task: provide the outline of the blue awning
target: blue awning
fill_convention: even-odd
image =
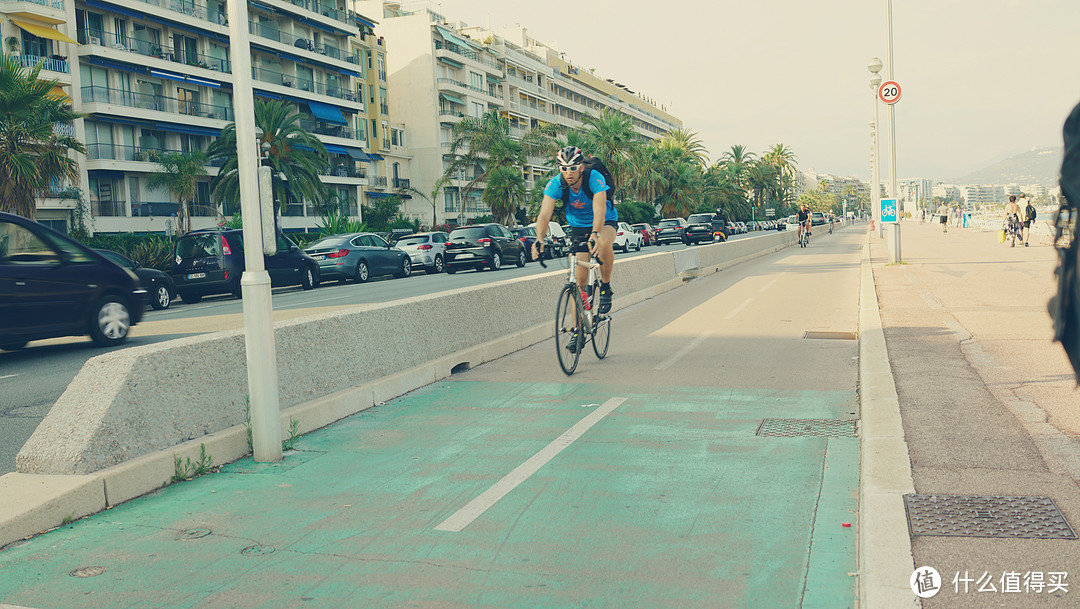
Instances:
[[[282,96],[273,93],[262,91],[257,89],[253,89],[253,93],[254,95],[270,99],[281,100]]]
[[[465,40],[449,30],[440,26],[436,25],[436,29],[440,32],[447,41],[452,42],[462,47],[470,47],[476,50],[480,50],[482,48],[475,43]]]
[[[124,118],[94,114],[92,118],[99,122],[103,122],[123,124],[154,127],[155,123],[152,121],[130,118]]]
[[[186,82],[186,77],[182,75],[155,69],[150,69],[149,72],[150,75],[173,80],[181,82]]]
[[[343,155],[347,154],[346,148],[342,146],[333,144],[324,144],[325,149],[330,153],[343,154]]]
[[[328,25],[323,24],[312,19],[307,18],[303,17],[299,17],[298,20],[302,23],[333,34],[337,34],[338,30]]]
[[[358,24],[365,25],[369,27],[374,28],[376,22],[368,19],[358,14],[355,14],[355,18]]]
[[[86,61],[93,65],[137,73],[146,73],[146,68],[141,66],[137,66],[106,60],[95,57],[91,57]]]
[[[184,125],[169,123],[157,122],[156,127],[160,130],[192,135],[216,137],[220,136],[221,129],[208,128],[190,125]]]
[[[97,1],[98,0],[87,0],[86,5],[90,7],[102,9],[137,18],[146,18],[143,13],[120,7],[115,5]]]
[[[365,191],[365,194],[372,198],[379,199],[383,199],[395,197],[402,199],[410,199],[413,197],[409,194],[393,193],[388,193],[373,191]]]
[[[369,159],[373,161],[384,160],[382,156],[378,154],[374,153],[365,153],[368,155]]]
[[[370,160],[370,157],[362,150],[358,148],[346,147],[346,151],[349,156],[355,160],[365,162]]]
[[[252,0],[248,1],[249,6],[251,6],[265,11],[273,14],[276,10],[268,5]]]
[[[186,81],[191,84],[195,84],[212,87],[213,88],[221,88],[221,84],[216,82],[191,76],[186,76]]]
[[[307,103],[314,117],[317,119],[328,123],[342,125],[348,125],[348,122],[344,119],[343,114],[340,108],[332,105],[310,100]]]

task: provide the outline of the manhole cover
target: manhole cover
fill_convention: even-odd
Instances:
[[[199,539],[210,535],[211,533],[210,529],[198,528],[193,529],[188,529],[180,532],[177,537],[178,540],[188,540]]]
[[[803,338],[808,339],[846,340],[856,340],[857,336],[855,332],[825,331],[806,331]]]
[[[1047,497],[932,495],[921,494],[909,494],[904,497],[911,536],[946,536],[1049,539],[1078,539],[1077,535],[1051,499]]]
[[[856,420],[810,419],[794,419],[770,418],[763,420],[755,435],[762,436],[799,437],[809,436],[814,437],[856,437]]]
[[[106,572],[107,568],[100,566],[87,566],[78,568],[70,572],[70,575],[74,577],[87,578],[98,576]]]
[[[240,553],[245,556],[262,556],[271,554],[275,552],[275,548],[272,547],[255,544],[242,549]]]

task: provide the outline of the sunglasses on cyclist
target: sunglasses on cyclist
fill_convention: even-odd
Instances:
[[[559,168],[561,172],[570,172],[578,170],[583,166],[580,164],[575,164],[573,165],[560,165]]]

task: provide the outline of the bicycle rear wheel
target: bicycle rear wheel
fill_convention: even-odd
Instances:
[[[555,322],[555,343],[559,364],[565,374],[572,375],[577,366],[584,337],[580,332],[574,333],[575,329],[581,327],[578,303],[579,295],[576,286],[568,285],[561,291],[557,302]],[[576,340],[577,344],[571,345],[571,340]]]

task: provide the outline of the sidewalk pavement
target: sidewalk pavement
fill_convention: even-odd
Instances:
[[[885,240],[870,235],[871,256],[889,362],[894,376],[915,491],[920,495],[1013,496],[1050,498],[1075,532],[1080,530],[1080,407],[1080,392],[1061,346],[1051,342],[1051,321],[1045,304],[1057,289],[1054,280],[1055,250],[1034,240],[1029,248],[997,243],[996,231],[951,228],[946,235],[936,225],[905,222],[902,228],[902,264],[889,264]],[[1070,539],[913,535],[911,545],[916,567],[931,566],[941,574],[941,592],[923,601],[923,607],[1080,607],[1080,541]],[[942,512],[946,529],[980,535],[995,529],[1046,531],[1054,510],[1044,513],[1029,503],[993,505],[976,501],[963,504],[968,508]],[[1039,585],[1040,576],[1045,584],[1067,572],[1062,586]],[[1010,516],[1021,522],[1017,525],[987,522]]]

